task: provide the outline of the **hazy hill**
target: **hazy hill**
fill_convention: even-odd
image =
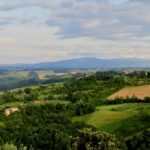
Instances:
[[[91,68],[107,68],[105,69],[114,68],[150,68],[150,60],[140,59],[100,59],[91,57],[87,57],[85,58],[81,58],[66,60],[54,62],[46,62],[34,64],[30,64],[14,65],[6,65],[0,66],[1,70],[3,68],[9,68],[26,69],[47,69],[66,68],[64,69],[71,68]]]

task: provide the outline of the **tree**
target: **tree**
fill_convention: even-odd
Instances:
[[[90,129],[86,128],[82,130],[79,130],[79,135],[75,138],[73,138],[72,147],[73,150],[118,150],[119,148],[119,143],[117,139],[116,139],[114,135],[109,134],[105,132],[96,131],[94,132]]]
[[[126,144],[128,148],[128,149],[133,150],[146,150],[150,149],[150,129],[145,130],[142,134],[141,132],[139,136],[138,134],[134,136],[128,140],[127,139]]]
[[[31,88],[25,88],[24,90],[25,94],[30,94],[32,90]]]
[[[146,78],[146,72],[145,71],[141,71],[140,74],[140,78]]]
[[[39,96],[38,92],[32,92],[26,96],[25,98],[28,102],[29,101],[37,100]]]
[[[77,100],[75,96],[72,92],[68,92],[66,98],[66,100],[73,102],[76,102]]]
[[[148,72],[147,75],[148,78],[150,78],[150,72]]]
[[[39,77],[37,73],[33,71],[31,71],[30,73],[29,71],[28,77],[32,79],[39,80]]]

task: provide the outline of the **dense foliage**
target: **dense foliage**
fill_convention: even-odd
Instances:
[[[115,137],[114,135],[109,134],[105,132],[98,132],[100,131],[93,132],[89,129],[82,129],[84,130],[80,130],[78,136],[73,139],[72,144],[72,149],[75,150],[117,150],[119,149],[119,145],[118,141]]]
[[[133,150],[140,150],[138,149],[143,150],[149,150],[150,148],[150,129],[148,129],[143,132],[138,134],[127,140],[126,144],[127,144],[128,149]]]
[[[65,115],[65,109],[56,105],[51,105],[45,104],[47,105],[37,106],[33,106],[27,107],[22,109],[20,113],[15,113],[13,114],[8,117],[3,116],[1,120],[2,121],[4,122],[4,125],[0,127],[0,144],[2,145],[9,142],[9,143],[13,142],[20,150],[23,147],[27,147],[27,149],[44,150],[66,150],[71,148],[71,144],[72,138],[78,136],[78,129],[83,130],[81,129],[89,127],[91,126],[85,124],[85,123],[80,122],[76,122],[72,123],[69,117]],[[117,140],[113,138],[113,136],[108,134],[99,132],[99,135],[95,135],[101,143],[101,141],[103,136],[105,141],[108,137],[111,143],[112,140],[112,145],[109,145],[109,141],[105,144],[106,148],[103,150],[107,150],[107,147],[114,145],[114,147],[117,143]],[[96,132],[91,131],[89,136],[93,136]],[[99,143],[100,145],[98,146],[104,146]]]
[[[129,103],[150,103],[150,97],[146,97],[143,99],[137,98],[136,96],[128,97],[129,96],[125,97],[127,98],[117,97],[113,100],[108,100],[107,103],[110,104],[116,104]]]

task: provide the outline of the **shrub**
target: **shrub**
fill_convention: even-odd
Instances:
[[[17,147],[11,143],[12,144],[7,143],[3,145],[1,149],[0,147],[0,150],[17,150]]]
[[[93,132],[91,129],[86,128],[82,130],[79,130],[79,135],[75,138],[72,139],[72,150],[119,150],[119,143],[115,136],[107,133],[106,132],[98,131]]]

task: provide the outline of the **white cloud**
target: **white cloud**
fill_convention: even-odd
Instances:
[[[12,38],[6,37],[0,37],[0,44],[3,45],[1,44],[6,45],[14,44],[15,42],[16,41]]]

